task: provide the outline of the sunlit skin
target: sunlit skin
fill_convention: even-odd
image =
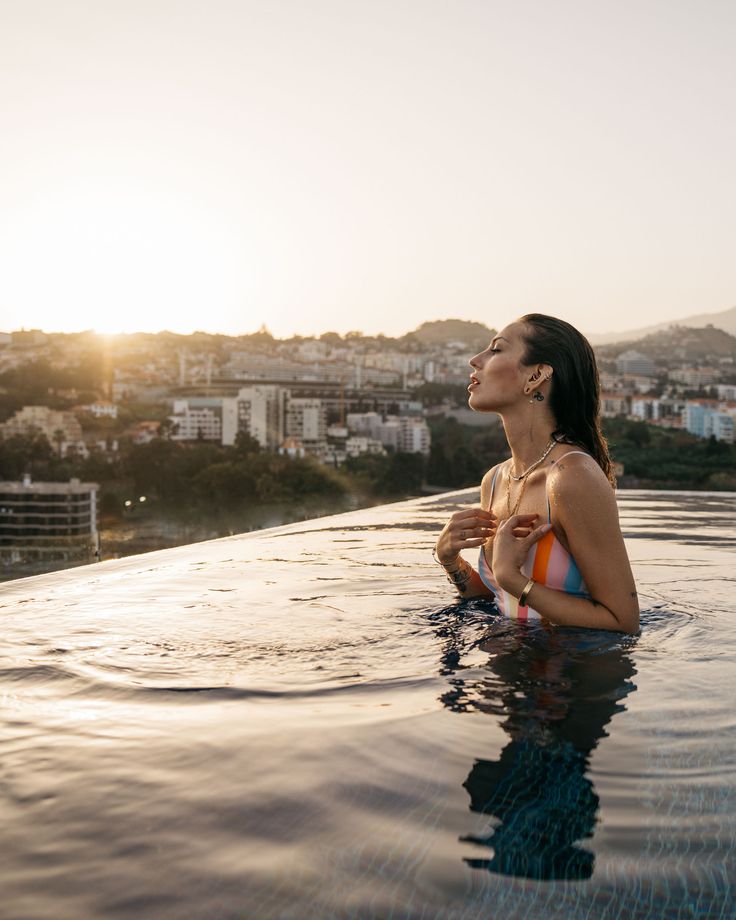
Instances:
[[[557,425],[550,409],[549,393],[554,383],[554,367],[544,364],[524,365],[525,348],[522,323],[516,322],[502,329],[485,350],[470,360],[469,406],[477,411],[496,412],[501,418],[512,456],[486,473],[481,484],[481,506],[457,512],[450,518],[437,541],[436,552],[440,561],[450,570],[459,562],[460,551],[484,545],[485,555],[499,585],[518,599],[529,579],[520,571],[533,544],[551,528],[559,541],[573,555],[591,595],[590,599],[573,596],[535,582],[528,601],[548,623],[635,632],[639,630],[639,610],[635,584],[620,528],[614,490],[599,465],[590,457],[576,453],[564,459],[576,446],[562,443],[555,445],[543,463],[529,475],[517,512],[509,517],[508,508],[514,509],[522,483],[512,482],[509,496],[507,471],[519,476],[542,455]],[[462,596],[493,596],[475,570]],[[490,504],[492,476],[498,470],[492,508]],[[551,508],[551,525],[547,523],[547,497]],[[542,402],[533,398],[536,390],[546,397]]]

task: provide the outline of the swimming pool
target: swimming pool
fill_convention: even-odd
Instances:
[[[487,601],[457,602],[429,553],[439,529],[453,509],[476,500],[477,492],[464,492],[389,505],[3,584],[2,717],[0,912],[12,920],[107,918],[485,918],[731,918],[736,828],[734,545],[736,541],[736,494],[621,492],[618,505],[642,600],[642,633],[636,637],[574,629],[552,631],[499,619]]]

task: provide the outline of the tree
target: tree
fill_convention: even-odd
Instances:
[[[244,430],[239,430],[236,435],[233,451],[238,457],[243,457],[260,452],[261,449],[260,444],[256,438],[248,432]]]

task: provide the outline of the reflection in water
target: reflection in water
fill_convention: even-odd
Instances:
[[[470,810],[493,819],[492,827],[480,834],[463,836],[461,841],[489,848],[492,854],[484,858],[463,858],[469,866],[505,875],[540,879],[588,879],[592,876],[595,854],[579,843],[593,835],[600,801],[586,773],[592,753],[614,713],[624,710],[623,699],[635,688],[631,650],[636,640],[607,632],[533,628],[503,620],[472,645],[489,656],[482,669],[474,667],[470,679],[456,676],[461,659],[458,629],[442,629],[447,642],[443,662],[443,673],[453,672],[452,688],[441,700],[454,711],[481,711],[498,716],[510,739],[497,760],[476,760],[463,786],[470,796]]]

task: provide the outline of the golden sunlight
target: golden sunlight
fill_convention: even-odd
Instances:
[[[214,224],[211,210],[206,218],[188,201],[161,191],[103,177],[96,181],[84,179],[48,195],[39,195],[15,225],[13,238],[1,241],[6,248],[10,276],[6,280],[16,303],[44,303],[43,317],[36,310],[33,324],[49,330],[68,331],[91,329],[103,333],[170,330],[191,331],[201,317],[204,326],[211,305],[229,304],[235,310],[246,292],[239,291],[242,256],[233,229]]]

